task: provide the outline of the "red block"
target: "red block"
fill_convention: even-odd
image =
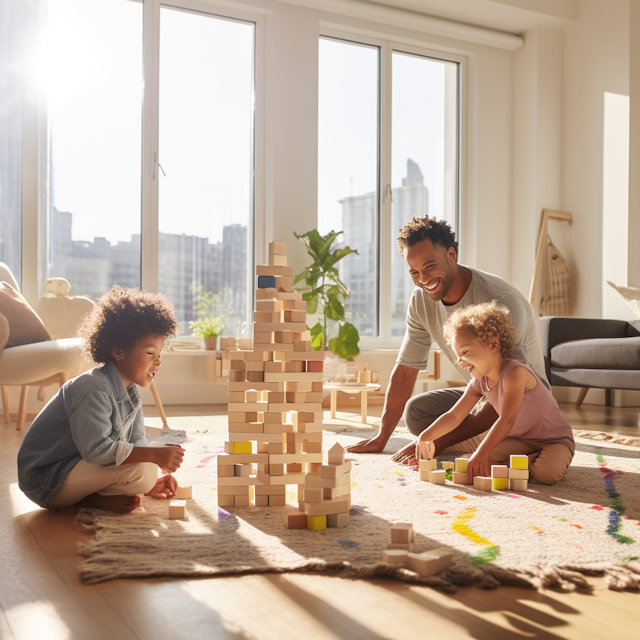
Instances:
[[[294,511],[292,512],[288,512],[284,514],[284,523],[287,528],[292,529],[307,529],[307,524],[306,513],[299,511]]]
[[[307,372],[323,372],[323,361],[307,361]]]

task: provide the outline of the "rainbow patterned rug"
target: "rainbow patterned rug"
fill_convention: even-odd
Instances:
[[[449,484],[442,486],[421,482],[418,473],[398,467],[387,454],[354,456],[350,525],[346,528],[319,531],[284,529],[281,508],[250,507],[218,508],[216,496],[216,455],[222,451],[223,427],[204,433],[189,433],[185,463],[176,476],[182,485],[193,485],[193,499],[188,502],[188,521],[168,520],[168,503],[143,497],[143,508],[126,517],[97,510],[82,510],[77,517],[79,526],[95,532],[94,538],[81,549],[88,559],[81,565],[82,579],[90,584],[110,579],[158,576],[199,576],[263,572],[316,571],[358,578],[387,575],[453,592],[457,587],[473,584],[492,589],[500,584],[571,589],[586,585],[584,575],[605,575],[612,590],[640,588],[640,448],[579,438],[573,463],[564,479],[552,487],[530,484],[527,493],[477,492],[472,487]],[[454,551],[454,564],[437,576],[424,579],[407,569],[384,565],[379,558],[388,541],[391,523],[413,522],[417,553],[445,545]],[[337,441],[346,446],[368,435],[366,431],[325,431],[325,451]],[[401,430],[390,442],[387,450],[395,451],[409,439]]]

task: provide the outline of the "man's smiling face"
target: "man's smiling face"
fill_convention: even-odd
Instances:
[[[439,244],[434,245],[430,239],[426,238],[412,246],[404,249],[403,254],[411,276],[415,285],[425,290],[432,300],[437,301],[445,298],[454,281],[454,270],[456,263],[456,253],[454,248],[447,249]]]

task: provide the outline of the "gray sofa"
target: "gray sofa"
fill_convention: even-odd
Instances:
[[[576,406],[580,406],[589,388],[602,388],[606,390],[606,404],[611,405],[611,389],[623,389],[640,390],[640,320],[630,322],[619,320],[591,319],[547,316],[540,319],[540,335],[547,377],[552,385],[582,387]]]

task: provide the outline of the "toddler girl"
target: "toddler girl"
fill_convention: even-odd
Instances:
[[[140,494],[162,499],[174,496],[178,486],[171,474],[158,479],[158,467],[168,474],[177,470],[183,460],[182,447],[147,447],[139,387],[149,388],[161,364],[160,354],[167,338],[176,334],[178,325],[172,305],[164,296],[115,286],[100,298],[78,328],[78,334],[83,340],[83,353],[87,359],[101,365],[67,382],[46,405],[34,420],[24,438],[18,454],[18,476],[20,489],[38,505],[53,510],[59,507],[93,507],[127,514],[140,505]]]
[[[457,363],[469,372],[472,378],[460,400],[447,412],[442,415],[419,436],[416,446],[416,459],[433,457],[435,450],[434,441],[455,430],[483,397],[492,405],[499,417],[487,432],[448,448],[443,451],[455,455],[473,452],[466,467],[470,480],[475,476],[491,476],[491,464],[509,464],[509,455],[529,455],[530,471],[533,481],[542,484],[553,484],[563,477],[576,450],[571,428],[559,409],[558,404],[530,366],[508,358],[507,355],[515,340],[516,331],[509,311],[494,301],[461,309],[451,316],[444,328],[444,334],[458,357]]]

